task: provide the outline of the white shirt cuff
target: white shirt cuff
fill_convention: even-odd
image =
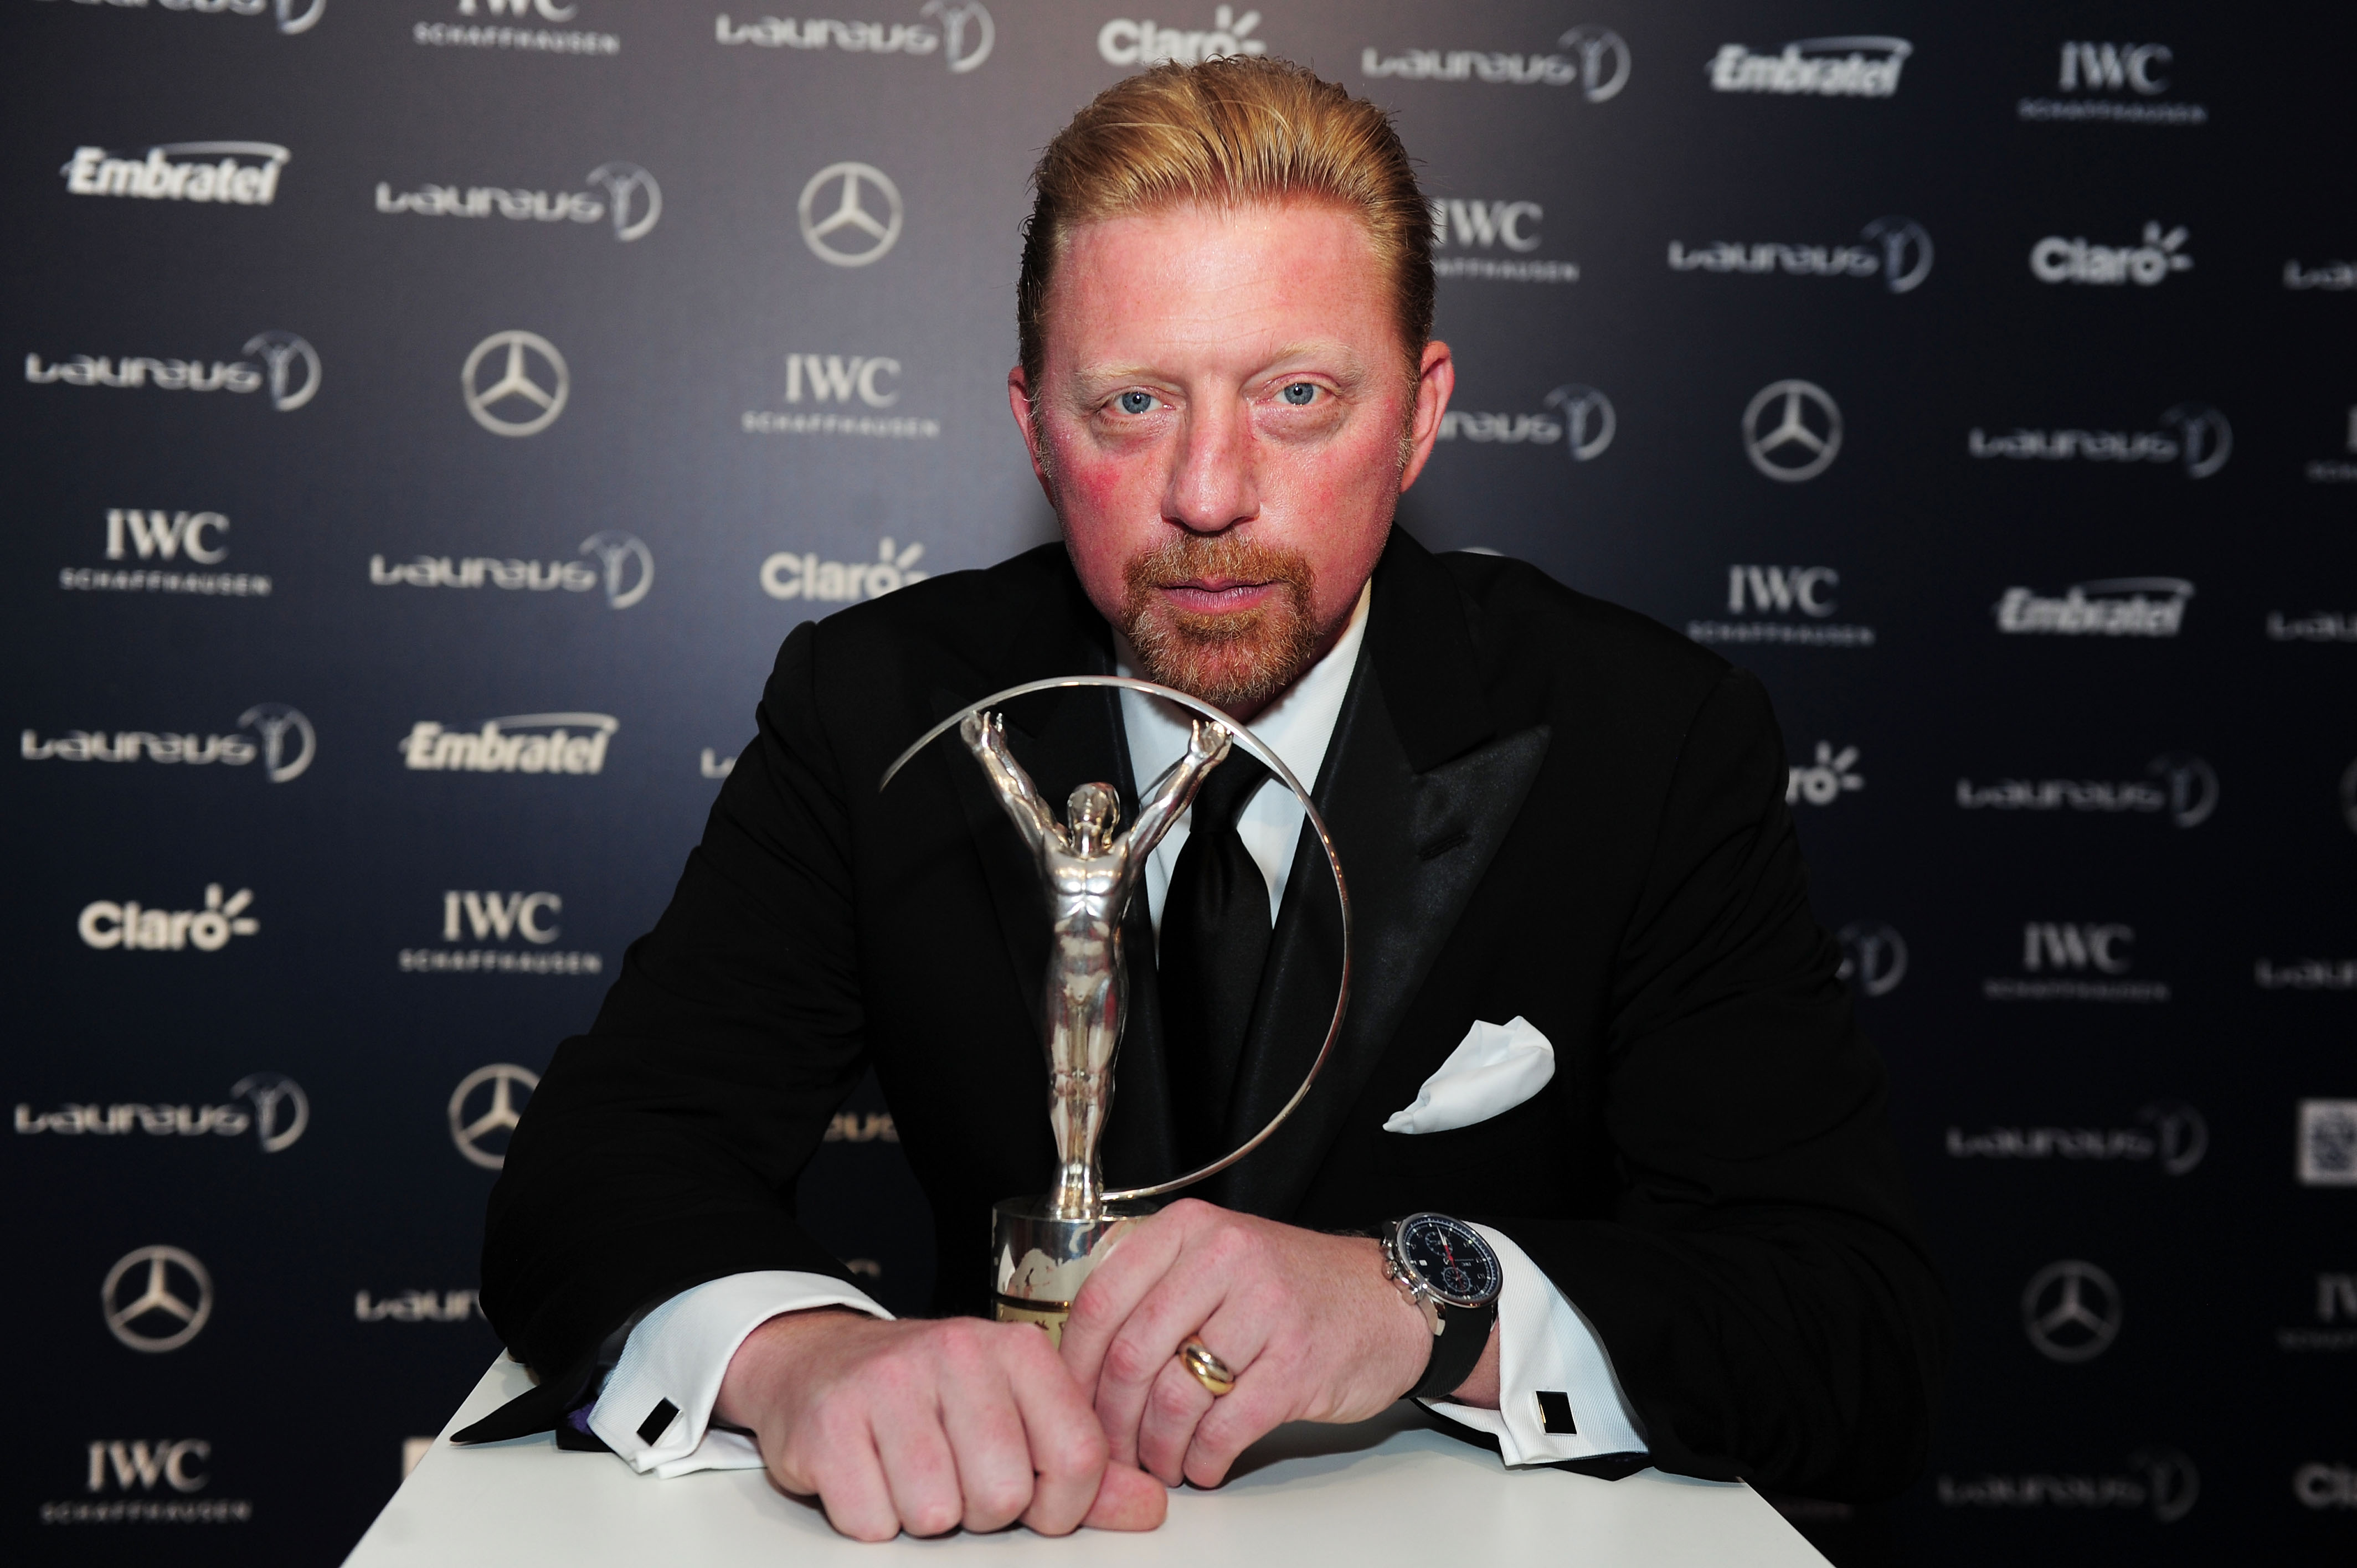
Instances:
[[[802,1272],[766,1271],[728,1275],[685,1291],[655,1308],[633,1329],[589,1416],[588,1428],[638,1471],[667,1478],[698,1470],[759,1468],[763,1462],[752,1439],[738,1433],[708,1428],[726,1370],[743,1340],[760,1324],[781,1313],[840,1305],[888,1319],[892,1316],[858,1289],[831,1276]]]
[[[1519,1246],[1493,1228],[1475,1226],[1500,1255],[1503,1278],[1498,1306],[1500,1408],[1494,1412],[1437,1400],[1425,1402],[1436,1413],[1497,1437],[1506,1465],[1525,1466],[1648,1450],[1602,1344],[1591,1325]],[[1565,1396],[1576,1432],[1547,1431],[1539,1401],[1541,1392]]]

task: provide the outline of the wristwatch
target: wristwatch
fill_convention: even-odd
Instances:
[[[1471,1375],[1487,1346],[1502,1281],[1502,1267],[1497,1253],[1470,1224],[1438,1213],[1420,1212],[1390,1221],[1380,1233],[1387,1275],[1426,1316],[1435,1337],[1426,1371],[1407,1397],[1445,1400]]]

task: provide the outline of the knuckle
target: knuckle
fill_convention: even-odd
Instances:
[[[941,1498],[931,1498],[912,1504],[903,1516],[902,1522],[911,1534],[930,1536],[943,1534],[962,1522],[963,1509],[957,1501]]]
[[[1106,1375],[1117,1383],[1140,1383],[1153,1376],[1158,1370],[1161,1359],[1134,1338],[1124,1337],[1115,1340],[1106,1352],[1103,1364]]]
[[[1092,1418],[1069,1423],[1039,1444],[1042,1451],[1037,1455],[1046,1472],[1061,1476],[1077,1476],[1100,1472],[1109,1457],[1109,1444],[1101,1424]]]
[[[1017,1517],[1029,1503],[1034,1489],[1028,1480],[1009,1477],[985,1483],[975,1499],[982,1516],[981,1528],[994,1529]]]

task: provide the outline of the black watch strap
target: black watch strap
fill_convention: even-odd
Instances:
[[[1495,1298],[1480,1306],[1469,1308],[1437,1305],[1445,1331],[1433,1337],[1431,1352],[1425,1373],[1407,1396],[1417,1399],[1446,1400],[1472,1375],[1486,1348],[1498,1313]]]

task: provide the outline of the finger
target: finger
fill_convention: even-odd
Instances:
[[[808,1465],[771,1464],[771,1477],[782,1489],[799,1496],[815,1492],[832,1526],[845,1536],[866,1541],[888,1541],[898,1534],[901,1524],[888,1489],[874,1437],[865,1423],[842,1423],[843,1430],[822,1436],[817,1462]]]
[[[996,1326],[977,1324],[970,1341],[952,1344],[944,1356],[940,1387],[942,1428],[949,1445],[963,1504],[960,1521],[969,1531],[996,1531],[1014,1520],[1033,1500],[1033,1464],[1026,1429],[1007,1371],[998,1350]]]
[[[1158,1528],[1167,1517],[1168,1490],[1153,1477],[1131,1466],[1107,1464],[1100,1487],[1083,1523],[1093,1529],[1140,1531]]]
[[[954,1456],[942,1425],[937,1402],[893,1402],[874,1415],[877,1450],[895,1513],[901,1528],[915,1536],[941,1535],[960,1523],[964,1510]]]
[[[1192,1247],[1183,1253],[1131,1310],[1105,1352],[1094,1392],[1094,1404],[1117,1461],[1132,1461],[1150,1391],[1171,1365],[1182,1341],[1214,1316],[1236,1274],[1222,1249],[1214,1244]],[[1213,1350],[1240,1372],[1258,1344],[1239,1347],[1207,1339]]]
[[[1003,1358],[1028,1451],[1030,1501],[1021,1517],[1025,1525],[1045,1535],[1070,1533],[1086,1518],[1101,1489],[1109,1450],[1103,1432],[1085,1395],[1040,1334],[1033,1333],[1036,1348],[1009,1349]]]
[[[1061,1333],[1060,1358],[1081,1388],[1092,1391],[1098,1382],[1106,1348],[1133,1307],[1179,1254],[1197,1205],[1184,1201],[1135,1224],[1086,1279]]]
[[[1249,1445],[1286,1421],[1298,1418],[1306,1403],[1300,1371],[1275,1354],[1265,1354],[1254,1361],[1247,1373],[1240,1373],[1234,1390],[1217,1400],[1191,1428],[1189,1445],[1177,1468],[1184,1479],[1204,1488],[1221,1485],[1237,1457]]]
[[[1168,1486],[1178,1485],[1185,1476],[1185,1463],[1200,1422],[1213,1410],[1214,1398],[1185,1367],[1177,1356],[1168,1359],[1149,1388],[1136,1434],[1137,1464]]]

